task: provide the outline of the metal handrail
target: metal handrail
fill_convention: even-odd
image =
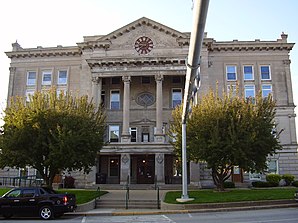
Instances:
[[[161,209],[160,203],[161,203],[160,199],[159,188],[158,186],[157,188],[157,209]]]

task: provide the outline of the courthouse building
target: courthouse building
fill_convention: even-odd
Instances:
[[[105,35],[87,36],[75,46],[67,47],[62,46],[50,47],[22,48],[18,42],[14,43],[12,51],[5,54],[11,59],[8,97],[19,95],[25,96],[54,87],[59,91],[64,91],[92,97],[97,106],[103,106],[107,115],[106,144],[98,153],[97,164],[87,176],[81,173],[71,173],[76,179],[77,187],[91,186],[97,184],[126,184],[129,178],[130,184],[173,184],[182,183],[179,168],[180,164],[175,155],[167,133],[171,122],[171,112],[177,105],[182,103],[185,82],[186,66],[190,37],[190,32],[181,32],[144,17]],[[201,86],[198,94],[205,92],[211,87],[215,89],[217,82],[219,87],[229,91],[231,87],[239,84],[240,90],[246,97],[253,96],[260,91],[266,97],[270,92],[276,101],[276,120],[278,131],[284,129],[279,139],[284,149],[268,159],[269,167],[268,172],[283,174],[293,174],[298,179],[298,160],[293,97],[289,54],[295,44],[287,42],[287,34],[282,33],[280,39],[269,41],[256,40],[252,41],[218,41],[205,35],[202,48],[200,69],[201,75]],[[207,186],[213,183],[210,172],[204,163],[189,163],[189,183],[196,186]],[[261,176],[245,173],[235,166],[231,180],[238,182],[247,182],[257,179]],[[2,170],[2,177],[10,171],[10,176],[22,173],[31,174],[35,172],[29,166],[27,170]]]

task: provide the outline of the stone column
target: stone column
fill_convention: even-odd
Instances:
[[[285,69],[285,70],[287,91],[288,99],[288,103],[290,106],[294,105],[293,99],[293,95],[291,78],[290,66],[291,60],[285,60],[283,61]]]
[[[162,130],[163,124],[162,112],[163,110],[163,103],[162,86],[163,76],[159,74],[155,76],[156,84],[156,131],[154,136],[155,140],[154,141],[159,143],[164,142],[164,139],[165,137]]]
[[[200,188],[201,188],[200,175],[200,164],[198,163],[192,162],[191,160],[190,165],[190,185],[196,186]]]
[[[121,142],[128,143],[126,142],[130,142],[130,135],[129,130],[130,116],[130,80],[131,80],[130,76],[123,76],[122,79],[124,84],[124,88],[123,105],[123,121],[121,138]]]
[[[162,153],[156,153],[155,156],[155,175],[157,176],[156,181],[157,179],[157,184],[160,185],[165,184],[165,180],[164,165],[165,161],[164,163],[164,154]]]
[[[96,77],[92,77],[92,100],[96,107],[97,107],[98,103],[98,85],[97,87],[98,83],[98,79],[100,78]]]
[[[14,78],[16,71],[16,67],[11,67],[9,68],[10,74],[9,79],[8,94],[7,98],[8,108],[10,105],[10,99],[13,95]]]
[[[100,100],[102,100],[101,96],[102,92],[102,78],[98,78],[98,89],[97,87],[98,91],[97,98],[97,102],[96,106],[98,109],[101,105],[102,101]]]
[[[130,165],[131,161],[130,154],[126,153],[122,153],[121,156],[120,174],[120,184],[122,185],[126,185],[127,183],[127,182],[128,177],[130,181]]]

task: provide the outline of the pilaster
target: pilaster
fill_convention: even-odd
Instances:
[[[123,76],[122,78],[124,86],[123,106],[123,122],[121,138],[121,142],[127,143],[128,141],[129,143],[131,138],[129,130],[130,116],[130,85],[131,77],[129,76]]]
[[[163,124],[162,114],[163,106],[163,98],[162,89],[163,75],[159,74],[157,75],[155,75],[156,85],[156,130],[154,136],[154,141],[156,142],[163,143],[165,140],[165,135],[163,132],[163,128],[162,130]]]

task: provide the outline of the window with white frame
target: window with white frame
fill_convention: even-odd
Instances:
[[[35,71],[28,71],[27,74],[27,85],[31,86],[36,85],[36,81],[37,75]]]
[[[66,89],[62,89],[58,88],[56,91],[58,97],[59,97],[61,93],[65,96],[67,94],[67,90]]]
[[[272,93],[272,85],[268,84],[264,85],[266,84],[262,85],[262,97],[268,97],[268,95]]]
[[[52,81],[52,72],[50,71],[43,71],[42,74],[42,85],[51,85]]]
[[[68,79],[67,75],[68,77],[67,72],[67,70],[59,70],[58,73],[58,79],[57,84],[60,85],[67,85],[67,77]]]
[[[260,65],[261,80],[271,80],[270,67],[269,65],[262,65],[261,67]]]
[[[231,96],[236,96],[237,92],[236,85],[228,85],[227,88],[227,95],[230,95],[231,93]]]
[[[247,98],[252,97],[250,98],[255,98],[255,86],[253,85],[246,85],[245,84],[244,89],[245,98]]]
[[[35,89],[27,89],[26,92],[26,101],[29,102],[30,100],[30,96],[34,95],[35,91]]]
[[[137,128],[136,127],[132,127],[130,128],[131,142],[137,142]]]
[[[119,142],[120,140],[120,129],[119,125],[110,125],[109,128],[109,141],[112,142]]]
[[[278,174],[279,170],[278,172],[278,160],[274,159],[267,161],[267,165],[268,169],[267,168],[268,173],[273,174]]]
[[[182,89],[172,89],[172,108],[174,108],[182,103]]]
[[[113,90],[111,91],[110,100],[110,109],[115,110],[119,110],[120,108],[120,91],[118,90]]]
[[[237,80],[237,73],[236,69],[237,71],[237,66],[233,65],[227,65],[226,68],[226,77],[228,81],[233,81]]]
[[[252,65],[244,65],[243,68],[243,72],[244,80],[254,80],[253,67]]]

